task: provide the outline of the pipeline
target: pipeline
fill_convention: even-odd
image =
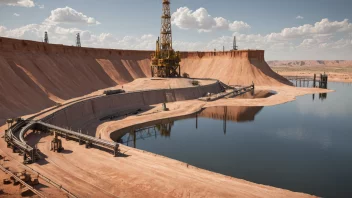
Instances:
[[[11,175],[15,180],[19,182],[23,185],[25,186],[34,193],[40,197],[46,197],[41,193],[25,182],[19,178],[14,174],[10,171],[6,169],[6,168],[1,165],[0,164],[0,169],[7,174]]]

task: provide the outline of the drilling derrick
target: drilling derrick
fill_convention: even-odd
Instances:
[[[234,36],[233,45],[233,51],[239,50],[238,49],[238,47],[236,41],[236,36]]]
[[[161,27],[160,36],[156,42],[156,49],[155,53],[151,57],[152,61],[151,68],[151,73],[152,77],[180,77],[180,62],[181,60],[179,52],[175,52],[172,47],[172,38],[171,23],[170,4],[170,0],[163,0],[163,12],[161,18]]]
[[[77,47],[81,47],[80,34],[81,33],[77,33],[76,38],[76,45]]]
[[[49,43],[48,33],[46,32],[45,31],[44,39],[44,43]]]

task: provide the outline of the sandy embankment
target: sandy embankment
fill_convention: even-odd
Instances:
[[[88,153],[84,147],[75,142],[63,142],[66,152],[62,154],[53,153],[49,151],[49,145],[51,136],[40,139],[39,148],[46,156],[47,165],[43,166],[36,164],[30,165],[34,168],[40,170],[47,175],[55,179],[58,183],[69,184],[73,192],[81,196],[108,196],[117,195],[123,197],[185,197],[189,196],[196,197],[288,197],[310,197],[308,195],[253,183],[200,169],[184,163],[161,156],[121,145],[121,152],[124,157],[113,158],[109,153],[95,149],[90,149]],[[167,105],[170,111],[165,112],[161,111],[161,105],[157,105],[152,109],[140,115],[130,116],[124,119],[118,121],[106,122],[98,128],[104,130],[115,130],[119,128],[130,126],[140,123],[150,122],[158,119],[162,119],[191,114],[207,106],[240,105],[263,106],[273,105],[294,100],[295,96],[317,92],[323,92],[329,90],[298,88],[282,86],[280,87],[271,87],[279,93],[268,98],[254,99],[225,99],[209,103],[202,102],[197,100],[183,101],[168,103]],[[265,89],[269,87],[258,87],[258,90]],[[77,182],[67,182],[73,180]]]
[[[30,166],[68,189],[79,196],[84,197],[241,197],[310,197],[308,195],[257,184],[196,168],[175,160],[127,147],[121,146],[122,156],[115,158],[109,153],[95,149],[86,150],[83,146],[79,146],[76,142],[63,140],[65,150],[62,154],[49,151],[51,137],[43,137],[36,134],[30,134],[29,140],[36,143],[43,155],[43,160]],[[140,79],[130,84],[124,84],[138,78],[149,76],[149,62],[150,52],[100,49],[79,48],[59,45],[47,45],[42,43],[0,38],[0,67],[4,77],[0,79],[0,107],[1,113],[0,122],[7,118],[33,113],[48,107],[53,106],[56,102],[65,103],[83,95],[96,95],[102,92],[97,90],[113,87],[123,87],[129,90],[137,90],[153,88],[168,88],[187,86],[188,82],[166,82],[146,81]],[[257,90],[276,90],[278,94],[269,98],[236,100],[232,99],[223,100],[207,103],[195,100],[171,102],[167,104],[170,111],[161,112],[160,98],[151,92],[139,97],[126,98],[114,104],[118,105],[125,104],[135,108],[150,103],[150,109],[138,116],[130,116],[122,120],[103,123],[98,123],[98,133],[103,133],[102,138],[109,138],[110,133],[120,128],[161,119],[191,114],[206,106],[226,106],[238,105],[261,106],[275,105],[294,100],[296,96],[315,92],[328,91],[317,89],[301,89],[285,86],[289,82],[271,70],[267,65],[264,59],[264,51],[244,51],[222,53],[204,52],[183,53],[182,72],[188,73],[191,77],[212,78],[218,78],[226,83],[246,85],[255,82]],[[74,124],[73,120],[92,119],[99,119],[102,114],[101,108],[108,108],[111,103],[102,102],[87,101],[82,103],[91,103],[84,107],[75,109],[76,114],[67,114],[71,120],[66,123]],[[177,96],[164,92],[167,100],[178,97],[182,100],[190,99],[194,94],[191,90]],[[22,158],[10,151],[2,140],[0,147],[7,154],[19,160]],[[87,116],[84,112],[94,112],[92,117]]]
[[[282,104],[287,102],[294,101],[296,97],[307,94],[318,93],[322,93],[331,92],[331,90],[320,89],[316,88],[299,88],[288,86],[279,86],[275,87],[267,86],[257,86],[255,90],[272,90],[278,93],[267,98],[249,99],[223,99],[211,102],[205,102],[197,100],[183,101],[176,102],[172,103],[168,103],[167,106],[171,111],[163,112],[162,110],[162,106],[158,105],[154,108],[137,116],[130,116],[124,119],[115,121],[110,121],[103,123],[98,126],[93,127],[98,129],[96,131],[96,136],[99,137],[100,136],[105,139],[110,139],[110,134],[120,129],[126,128],[134,125],[152,122],[158,120],[170,118],[174,118],[191,114],[197,112],[203,108],[209,107],[224,106],[270,106]]]
[[[4,123],[5,119],[33,113],[70,99],[88,94],[98,90],[125,84],[139,78],[150,77],[150,57],[151,51],[118,50],[106,49],[80,48],[69,46],[46,44],[39,42],[19,40],[0,37],[0,69],[2,77],[0,81],[0,123]],[[253,82],[257,85],[278,85],[279,82],[288,83],[285,79],[273,72],[267,65],[264,59],[264,51],[258,50],[244,50],[233,52],[182,52],[181,73],[188,73],[191,77],[200,78],[215,78],[232,85],[247,85]],[[137,89],[141,89],[145,85],[141,84]]]
[[[64,146],[69,152],[69,154],[59,154],[53,153],[48,150],[51,138],[47,137],[40,140],[42,143],[38,144],[41,151],[47,155],[48,164],[44,167],[37,165],[32,165],[36,168],[55,178],[60,183],[65,183],[71,179],[81,181],[77,184],[85,186],[80,187],[70,182],[72,186],[72,190],[82,196],[108,196],[112,194],[127,197],[138,197],[142,196],[147,197],[164,196],[169,197],[180,196],[182,197],[190,195],[196,197],[206,196],[209,197],[232,197],[236,196],[245,197],[304,197],[308,195],[293,192],[266,186],[260,185],[214,173],[191,166],[181,162],[143,151],[121,145],[121,151],[125,157],[113,158],[110,154],[92,148],[88,154],[83,146],[79,146],[76,142],[64,142]],[[162,119],[186,115],[199,111],[202,107],[213,106],[228,106],[235,105],[264,106],[274,105],[294,100],[296,96],[318,92],[325,92],[330,90],[324,90],[312,88],[297,88],[286,86],[273,87],[259,86],[256,90],[266,90],[269,88],[278,92],[277,94],[268,98],[252,99],[225,99],[209,103],[196,100],[180,101],[166,104],[170,111],[164,112],[160,104],[145,112],[140,115],[130,116],[121,120],[106,122],[98,127],[98,131],[104,133],[103,138],[109,138],[109,130],[114,131],[120,128],[126,127]],[[93,189],[85,191],[85,194],[76,190],[76,188]],[[80,115],[80,111],[75,111]],[[55,174],[60,172],[60,176]]]

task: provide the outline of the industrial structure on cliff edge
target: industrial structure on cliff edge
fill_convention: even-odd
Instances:
[[[76,36],[76,47],[81,47],[80,34],[81,33],[77,33]]]
[[[161,25],[160,38],[156,42],[156,51],[151,56],[151,73],[152,77],[181,77],[180,64],[181,59],[179,52],[175,52],[172,47],[172,38],[171,23],[170,4],[170,0],[163,0],[163,13],[161,17]]]
[[[48,34],[49,33],[45,32],[44,37],[44,43],[47,43],[48,45],[49,41]]]
[[[236,36],[234,36],[233,43],[233,51],[234,51],[238,50],[238,48],[236,40]]]

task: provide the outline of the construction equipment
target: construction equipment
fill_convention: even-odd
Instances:
[[[156,49],[155,53],[151,55],[151,73],[152,77],[181,77],[180,62],[181,60],[179,52],[175,52],[172,47],[172,36],[171,23],[170,4],[170,0],[163,0],[163,13],[161,17],[161,27],[160,36],[156,42]]]
[[[117,89],[113,90],[107,90],[103,92],[103,94],[108,95],[112,95],[116,94],[125,93],[125,91],[121,89]]]

